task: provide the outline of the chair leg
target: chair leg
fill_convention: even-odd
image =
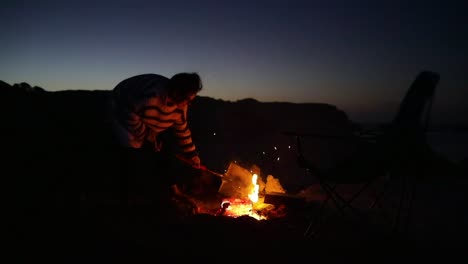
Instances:
[[[361,187],[348,201],[346,201],[345,207],[348,207],[353,208],[352,205],[353,202],[372,184],[372,181],[368,181],[363,185]],[[360,212],[359,213],[360,215]]]
[[[394,232],[395,227],[398,225],[396,219],[400,217],[394,215],[394,211],[386,209],[387,207],[391,208],[391,205],[385,205],[386,199],[390,198],[393,192],[391,187],[393,182],[389,178],[382,187],[382,191],[377,194],[372,202],[369,207],[369,209],[373,209],[376,205],[381,212],[382,220],[387,222],[390,228],[389,229],[390,233]],[[398,200],[398,208],[400,207],[401,193]],[[399,210],[397,208],[397,214],[399,214]],[[391,203],[391,200],[387,201]]]
[[[322,187],[326,190],[327,193],[331,198],[340,213],[344,218],[348,215],[345,210],[347,208],[351,211],[353,215],[359,219],[363,218],[362,217],[362,212],[352,205],[352,202],[370,185],[370,181],[360,188],[360,190],[356,193],[348,200],[344,198],[335,190],[337,185],[336,185],[332,188],[327,184],[326,183],[322,183]]]
[[[378,208],[382,208],[381,201],[381,199],[387,195],[390,188],[390,180],[386,179],[386,181],[383,187],[383,190],[375,197],[374,201],[370,204],[369,208],[372,209],[377,205],[380,207]],[[386,176],[388,176],[387,174]]]
[[[408,235],[412,219],[412,217],[413,203],[416,192],[416,181],[413,179],[411,179],[410,182],[409,190],[407,192],[407,198],[408,196],[407,202],[407,206],[408,206],[405,218],[402,224],[402,232],[404,236]]]
[[[318,212],[317,216],[312,219],[309,223],[304,233],[304,236],[307,237],[316,237],[318,232],[318,228],[325,212],[325,209],[326,205],[330,199],[331,198],[327,195],[326,199],[320,204],[319,212]]]
[[[410,200],[407,197],[409,196],[409,192],[407,189],[408,186],[407,179],[405,175],[404,174],[401,178],[401,191],[399,201],[399,203],[396,214],[393,228],[393,232],[394,234],[398,234],[401,230],[401,220],[404,209],[404,205],[406,200]]]
[[[326,194],[326,198],[321,204],[319,210],[318,215],[310,221],[304,233],[304,236],[309,237],[316,237],[318,233],[320,227],[325,217],[325,209],[328,202],[332,201],[334,205],[338,210],[338,211],[343,217],[347,218],[354,214],[357,219],[363,219],[361,212],[354,207],[351,203],[372,183],[370,182],[363,185],[350,199],[346,199],[341,196],[336,190],[338,185],[330,185],[326,183],[321,182],[320,185]],[[345,209],[348,209],[352,211],[351,215],[346,213]],[[351,217],[349,220],[353,220]]]
[[[331,200],[342,216],[344,217],[348,216],[344,210],[347,207],[354,209],[348,201],[347,201],[341,196],[336,192],[337,184],[331,186],[328,184],[321,182],[320,184],[321,188],[325,191],[326,195],[326,199],[321,203],[317,217],[310,221],[309,224],[304,233],[304,235],[309,237],[316,236],[318,232],[318,228],[323,220],[325,212],[326,204]]]
[[[344,215],[345,217],[346,213],[344,210],[346,207],[346,203],[345,199],[340,196],[335,190],[337,186],[338,185],[333,185],[333,187],[325,183],[321,182],[320,184],[322,188],[326,192],[327,196],[328,197],[332,200],[335,206],[343,217]]]

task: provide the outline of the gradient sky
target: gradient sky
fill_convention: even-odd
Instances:
[[[159,73],[169,77],[178,72],[198,72],[203,79],[204,87],[200,95],[231,101],[247,98],[254,98],[263,102],[315,102],[332,104],[345,111],[353,119],[359,121],[389,121],[397,110],[398,105],[417,73],[422,70],[432,70],[441,73],[441,81],[437,88],[433,109],[433,122],[466,122],[468,113],[468,14],[467,4],[440,1],[432,3],[428,1],[286,1],[112,1],[107,4],[96,1],[31,1],[9,0],[2,2],[0,9],[0,79],[10,84],[24,82],[52,91],[65,90],[110,90],[123,79],[140,73]]]

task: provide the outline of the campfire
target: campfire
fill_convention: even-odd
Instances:
[[[279,185],[279,181],[270,175],[267,178],[267,183],[264,183],[257,172],[259,169],[255,167],[251,170],[248,170],[240,166],[234,162],[231,162],[228,169],[223,178],[223,182],[218,192],[225,196],[220,205],[220,208],[216,215],[220,215],[232,217],[249,216],[259,220],[264,220],[268,219],[268,213],[270,210],[274,210],[274,205],[265,203],[263,197],[261,197],[261,190],[265,191],[267,185],[272,186],[272,182],[277,185],[274,191],[284,193],[284,189]]]
[[[241,216],[246,215],[250,216],[258,220],[262,220],[266,219],[266,216],[261,215],[257,213],[254,206],[259,200],[259,186],[257,183],[258,175],[254,173],[252,176],[252,185],[253,185],[252,189],[248,195],[249,199],[235,198],[227,198],[222,201],[220,211],[222,215],[233,217],[237,217]]]

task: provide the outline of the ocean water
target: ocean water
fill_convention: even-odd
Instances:
[[[445,130],[447,131],[429,131],[427,134],[427,140],[434,150],[440,154],[446,157],[451,161],[458,162],[464,160],[468,160],[468,131]]]
[[[468,125],[443,125],[431,124],[426,134],[427,141],[436,152],[446,157],[450,160],[456,162],[468,160]],[[382,132],[382,128],[387,124],[377,123],[361,123],[360,126],[363,131],[368,131],[372,134],[374,133],[378,134]]]

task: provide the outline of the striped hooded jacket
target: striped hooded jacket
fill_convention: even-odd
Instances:
[[[114,112],[116,116],[116,132],[119,143],[125,146],[135,148],[141,148],[146,139],[154,145],[155,150],[159,152],[161,145],[158,141],[158,135],[167,129],[173,129],[179,145],[185,157],[190,158],[197,156],[196,148],[192,141],[191,132],[188,126],[187,119],[188,104],[180,107],[167,101],[167,90],[169,79],[163,76],[155,74],[143,74],[128,78],[120,82],[113,90],[114,108]]]

